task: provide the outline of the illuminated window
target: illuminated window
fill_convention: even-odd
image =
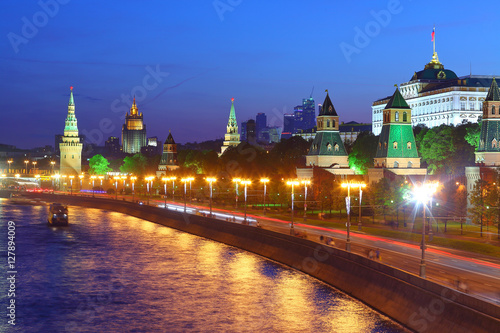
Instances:
[[[407,142],[407,149],[409,149],[410,151],[412,144],[411,146],[411,142]]]
[[[412,163],[413,162],[409,161],[407,166],[408,168],[412,168]]]
[[[492,148],[497,148],[497,140],[494,138],[492,141]]]
[[[399,164],[396,160],[394,163],[394,168],[398,168],[399,166]]]
[[[339,145],[336,143],[335,142],[334,149],[335,151],[339,151]]]
[[[332,145],[329,143],[327,143],[327,150],[330,151],[332,150]]]
[[[396,141],[394,142],[393,143],[393,149],[398,149],[398,145]]]
[[[398,122],[399,120],[399,112],[396,112],[395,115],[395,121]]]

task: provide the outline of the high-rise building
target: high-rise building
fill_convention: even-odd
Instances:
[[[268,127],[269,133],[269,142],[272,143],[276,143],[280,142],[282,132],[282,128],[277,126],[272,126],[274,127]]]
[[[247,142],[253,145],[256,145],[257,138],[256,135],[256,124],[255,120],[251,119],[249,121],[248,119],[246,126],[247,138]]]
[[[247,121],[243,121],[245,122],[241,122],[241,127],[240,125],[241,130],[241,134],[240,137],[241,141],[246,141],[247,139],[246,131],[246,127]]]
[[[317,119],[317,131],[306,158],[306,162],[307,166],[313,166],[327,168],[349,168],[348,161],[348,156],[339,133],[339,118],[327,92],[322,110]]]
[[[294,107],[294,114],[293,112],[294,118],[294,126],[293,133],[296,133],[301,130],[304,129],[303,116],[303,110],[301,105]]]
[[[227,148],[231,146],[236,146],[240,144],[240,136],[238,133],[238,127],[235,113],[234,102],[234,98],[231,98],[232,105],[231,106],[230,113],[227,126],[227,130],[225,136],[223,144],[221,147],[221,151],[220,155],[222,155]]]
[[[122,128],[122,148],[124,153],[129,153],[131,154],[140,153],[141,147],[146,146],[146,126],[143,121],[143,114],[138,112],[138,110],[134,96],[133,104],[130,110],[130,115],[128,112],[126,115],[126,119],[125,123]]]
[[[163,146],[163,151],[161,159],[159,165],[158,164],[157,176],[165,175],[167,171],[177,170],[179,167],[177,159],[177,146],[170,131],[169,130],[169,134]]]
[[[310,130],[316,125],[315,108],[315,103],[314,99],[311,97],[302,100],[302,106],[303,130],[309,131]]]
[[[293,135],[294,131],[294,114],[286,114],[285,112],[283,122],[283,130],[281,134],[281,138],[283,139],[287,139],[291,137]]]
[[[116,155],[120,153],[121,152],[120,139],[117,137],[111,136],[105,141],[105,145],[106,153],[110,155]]]
[[[83,145],[80,141],[80,138],[78,134],[77,119],[75,115],[75,107],[73,95],[73,87],[70,87],[70,97],[68,107],[68,112],[65,124],[64,133],[61,144],[59,142],[60,158],[60,174],[65,175],[79,175],[81,172],[81,157]]]
[[[263,139],[263,134],[265,130],[267,127],[267,117],[265,113],[258,113],[256,116],[255,123],[256,121],[256,131],[257,139],[260,141],[265,141],[264,137]]]
[[[157,138],[159,137],[153,136],[155,137],[151,137],[147,138],[147,145],[142,147],[141,148],[141,153],[149,156],[158,155],[162,154],[162,146],[161,141]]]

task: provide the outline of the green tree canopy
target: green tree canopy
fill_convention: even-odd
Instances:
[[[361,132],[357,138],[352,148],[352,151],[349,155],[349,167],[353,169],[358,173],[362,174],[366,174],[368,168],[374,167],[374,158],[376,153],[378,141],[378,136],[376,136],[371,132]]]
[[[98,154],[89,159],[89,174],[94,175],[104,175],[108,172],[113,170],[109,167],[110,162],[106,159],[106,158],[99,154]]]
[[[136,154],[132,156],[126,156],[123,161],[125,161],[124,162],[122,166],[120,166],[120,171],[124,173],[130,173],[139,176],[144,176],[146,171],[147,164],[147,160],[146,157],[139,153]]]

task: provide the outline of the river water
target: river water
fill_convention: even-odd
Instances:
[[[70,227],[49,227],[46,220],[48,206],[15,205],[7,199],[0,199],[2,271],[7,273],[7,221],[15,222],[16,240],[15,326],[8,324],[7,309],[9,283],[4,273],[0,280],[0,300],[2,309],[1,332],[403,332],[402,327],[358,301],[309,276],[256,255],[222,244],[119,213],[87,208],[69,207]]]

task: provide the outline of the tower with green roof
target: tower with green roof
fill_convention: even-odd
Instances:
[[[481,164],[487,166],[500,166],[500,90],[494,77],[493,79],[488,94],[483,104],[483,116],[481,125],[481,129],[479,146],[475,155],[475,160],[477,164]]]
[[[397,88],[383,111],[383,124],[375,157],[374,164],[376,168],[403,169],[407,169],[420,168],[420,159],[416,147],[411,121],[411,110],[404,98],[402,96],[398,88]]]
[[[220,155],[222,155],[227,148],[231,146],[238,146],[240,143],[240,135],[238,132],[238,127],[235,113],[234,102],[234,98],[231,98],[232,105],[231,106],[230,113],[227,126],[227,130],[225,135],[223,144],[221,147],[221,151]]]
[[[339,133],[339,117],[333,105],[329,96],[328,91],[317,119],[317,132],[306,157],[307,166],[314,166],[326,168],[349,168],[348,161],[348,156],[342,140]]]
[[[157,176],[165,175],[167,171],[177,170],[179,167],[177,160],[177,146],[170,131],[169,130],[169,134],[163,146],[163,151],[159,165],[158,164]]]
[[[78,134],[77,120],[75,114],[75,107],[73,93],[73,87],[70,87],[70,97],[68,105],[68,114],[65,123],[64,134],[62,138],[62,142],[59,144],[60,150],[60,175],[79,175],[81,172],[81,156],[83,145],[80,141],[80,138]]]

